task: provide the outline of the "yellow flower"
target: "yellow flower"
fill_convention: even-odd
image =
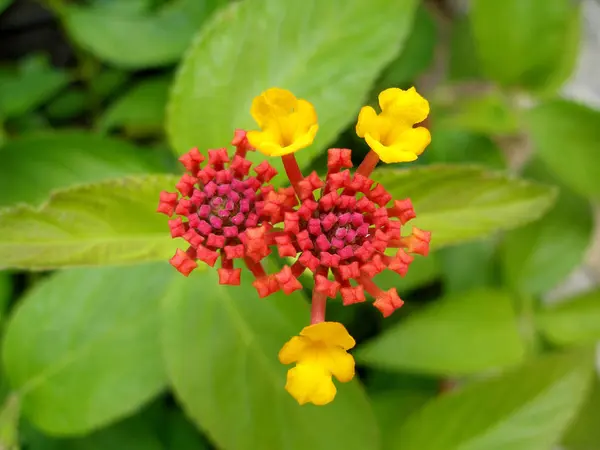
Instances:
[[[380,93],[378,99],[382,112],[378,115],[372,107],[366,106],[361,109],[356,127],[356,132],[359,137],[364,137],[370,148],[375,151],[383,162],[388,163],[415,161],[431,141],[430,131],[423,127],[412,128],[414,125],[425,120],[429,113],[429,103],[415,91],[415,87],[411,88],[405,91],[398,88],[390,88]]]
[[[341,323],[335,322],[323,322],[303,328],[299,336],[294,337],[284,345],[279,354],[280,363],[287,364],[296,363],[296,366],[288,371],[286,389],[301,405],[310,402],[316,405],[324,405],[332,401],[336,394],[336,388],[332,380],[332,374],[341,382],[349,382],[354,377],[354,358],[346,351],[355,346],[355,342]]]
[[[268,156],[281,156],[295,152],[312,144],[318,128],[316,112],[312,104],[306,100],[298,99],[289,91],[278,88],[270,88],[254,99],[251,108],[251,114],[262,131],[251,131],[247,133],[247,138],[252,146]]]

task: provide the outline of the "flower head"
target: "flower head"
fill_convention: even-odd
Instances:
[[[413,127],[417,124],[425,120],[429,113],[429,103],[416,92],[416,88],[412,87],[406,91],[398,88],[387,89],[379,94],[379,105],[382,113],[378,114],[372,107],[366,106],[361,109],[356,127],[356,132],[360,138],[364,138],[371,149],[376,152],[381,160],[386,163],[415,161],[431,141],[430,131],[423,127]]]
[[[254,175],[249,175],[252,163],[245,158],[247,151],[251,150],[244,131],[237,130],[232,144],[237,148],[231,160],[226,149],[208,150],[208,163],[202,168],[205,158],[196,147],[179,158],[187,171],[176,185],[178,193],[161,192],[158,211],[171,217],[175,214],[175,218],[168,222],[172,238],[183,238],[189,245],[187,251],[178,250],[170,262],[179,271],[186,276],[198,266],[196,260],[200,260],[213,267],[220,257],[222,267],[218,268],[220,284],[240,285],[241,269],[233,266],[234,259],[243,259],[258,279],[266,277],[259,261],[270,253],[266,243],[259,240],[269,226],[263,211],[264,197],[274,189],[268,183],[276,174],[276,170],[265,161],[253,168]],[[254,247],[244,245],[249,235],[253,236]]]
[[[348,333],[342,324],[335,322],[322,322],[305,327],[298,336],[294,337],[284,345],[279,354],[280,362],[284,364],[296,363],[296,366],[288,371],[286,389],[300,404],[311,403],[318,405],[323,405],[332,401],[336,394],[336,388],[332,380],[333,375],[341,382],[348,382],[354,377],[354,358],[346,351],[355,346],[355,341]]]
[[[429,249],[430,233],[414,228],[411,236],[403,237],[401,233],[403,226],[416,215],[409,199],[394,200],[381,184],[375,185],[371,179],[358,172],[352,175],[348,169],[352,166],[349,149],[330,149],[328,155],[328,174],[324,182],[314,172],[299,182],[296,192],[289,190],[284,195],[271,193],[265,199],[265,212],[273,225],[283,221],[283,231],[278,226],[270,233],[281,257],[298,257],[292,267],[285,267],[276,277],[281,287],[287,294],[302,287],[296,278],[307,269],[313,272],[315,284],[313,295],[334,298],[340,293],[345,305],[366,301],[365,291],[375,299],[374,304],[386,317],[403,304],[395,288],[385,291],[379,289],[371,279],[386,268],[405,276],[414,254],[426,255]],[[298,207],[284,207],[292,203],[298,195]],[[386,249],[396,249],[395,256],[386,255]]]
[[[303,99],[298,99],[289,91],[278,88],[270,88],[254,99],[251,109],[251,114],[261,130],[248,132],[248,139],[252,146],[268,156],[281,156],[295,152],[312,144],[318,128],[316,112],[312,104]]]
[[[332,376],[344,383],[354,377],[354,359],[346,352],[356,344],[341,323],[325,321],[327,299],[340,295],[345,306],[365,301],[367,293],[374,298],[374,305],[386,317],[403,304],[395,288],[383,291],[372,281],[376,275],[387,268],[405,277],[414,254],[427,255],[431,234],[413,226],[411,235],[403,235],[404,225],[416,216],[410,199],[395,200],[382,185],[374,183],[370,176],[380,159],[386,162],[408,161],[416,159],[430,141],[427,129],[412,127],[424,120],[429,111],[428,103],[413,90],[388,89],[380,94],[379,101],[382,111],[379,115],[369,106],[361,110],[356,132],[370,144],[371,150],[353,174],[350,149],[333,148],[328,151],[328,173],[323,180],[314,172],[307,176],[303,175],[292,153],[311,144],[318,128],[316,114],[311,104],[282,89],[273,88],[266,91],[254,100],[251,112],[261,130],[247,133],[237,129],[232,143],[237,149],[231,160],[226,149],[208,150],[208,163],[201,167],[205,158],[196,148],[179,158],[187,171],[176,185],[177,192],[161,192],[158,212],[176,217],[168,222],[172,237],[184,239],[190,245],[186,251],[178,250],[170,263],[185,276],[197,267],[197,259],[213,267],[220,257],[219,283],[235,285],[240,284],[241,268],[234,268],[234,260],[241,260],[255,277],[253,284],[261,298],[280,290],[287,294],[303,288],[298,278],[305,271],[312,272],[314,281],[310,325],[284,345],[278,356],[283,364],[297,363],[288,371],[286,389],[300,403],[328,404],[336,396]],[[277,189],[269,182],[277,173],[265,160],[252,169],[255,175],[249,175],[252,165],[245,153],[255,148],[270,156],[280,156],[291,186]],[[261,261],[274,247],[281,257],[295,258],[295,262],[270,275],[265,272]]]

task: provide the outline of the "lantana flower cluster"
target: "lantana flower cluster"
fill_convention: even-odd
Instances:
[[[282,347],[278,358],[284,364],[296,364],[288,372],[286,389],[299,403],[328,404],[337,395],[332,377],[343,383],[354,377],[354,359],[348,352],[356,343],[341,323],[325,321],[327,300],[340,296],[344,305],[365,302],[370,295],[374,306],[386,317],[404,304],[395,288],[383,291],[372,279],[383,270],[391,270],[404,277],[415,254],[427,256],[431,234],[413,226],[410,234],[404,235],[405,225],[416,216],[410,199],[393,199],[385,187],[369,178],[379,161],[387,163],[413,161],[424,151],[431,139],[428,129],[417,125],[425,120],[429,112],[429,103],[414,90],[388,89],[379,94],[380,114],[368,106],[361,109],[356,127],[357,136],[364,138],[371,150],[356,170],[352,171],[351,149],[332,148],[328,150],[327,173],[321,178],[315,171],[305,176],[300,170],[293,153],[311,145],[318,130],[317,114],[312,104],[283,89],[271,88],[254,99],[250,112],[260,129],[255,131],[236,130],[232,143],[236,150],[232,153],[225,148],[208,150],[206,156],[195,147],[179,159],[187,171],[175,187],[178,192],[161,192],[158,211],[170,217],[169,226],[172,238],[182,238],[187,244],[187,250],[179,249],[169,262],[186,277],[202,262],[218,269],[220,284],[239,285],[242,276],[254,276],[253,285],[261,298],[281,290],[287,295],[302,288],[299,276],[309,271],[314,279],[311,307],[311,323]],[[278,173],[266,160],[256,165],[246,158],[247,152],[257,150],[271,157],[281,157],[290,186],[277,189],[271,182]],[[273,252],[292,261],[277,272],[268,274],[262,261]],[[242,267],[250,273],[242,275]]]

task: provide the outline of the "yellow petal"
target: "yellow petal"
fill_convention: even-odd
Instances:
[[[291,92],[284,89],[276,88],[271,88],[254,98],[251,107],[251,114],[254,119],[261,128],[265,127],[269,122],[280,116],[287,115],[296,107],[298,100]]]
[[[306,127],[311,126],[317,123],[317,116],[316,111],[313,105],[309,102],[303,99],[298,99],[295,109],[296,110],[297,118],[298,123],[305,124]]]
[[[392,146],[399,146],[404,151],[413,153],[416,155],[420,155],[431,142],[431,135],[428,129],[421,127],[411,128],[404,131],[400,134],[392,142]]]
[[[413,125],[422,122],[428,115],[430,110],[428,101],[418,94],[414,87],[405,91],[397,88],[392,88],[385,90],[379,94],[379,103],[382,110],[382,114],[387,115],[391,115],[399,120],[403,120]]]
[[[298,336],[294,336],[283,346],[279,353],[279,359],[282,364],[290,364],[300,360],[308,345],[310,345],[310,340],[304,337]]]
[[[329,349],[328,354],[328,370],[341,382],[349,382],[354,377],[355,371],[355,362],[353,357],[348,353],[339,347]]]
[[[371,106],[362,107],[359,113],[358,120],[356,127],[356,132],[358,136],[362,138],[365,134],[373,131],[378,128],[377,119],[378,117],[376,112]]]
[[[384,111],[390,107],[402,94],[404,91],[399,88],[389,88],[379,93],[378,99],[379,105],[382,111]]]
[[[310,146],[313,142],[319,127],[316,123],[310,127],[306,132],[296,135],[293,142],[286,148],[286,152],[283,154],[291,153],[303,148]]]
[[[311,402],[317,405],[324,405],[332,401],[336,394],[336,388],[331,379],[331,375],[318,365],[306,364],[299,364],[288,371],[285,389],[297,400],[300,405]]]
[[[355,346],[355,341],[342,324],[338,322],[322,322],[320,323],[311,325],[306,327],[301,331],[300,335],[305,336],[316,342],[323,342],[328,345],[342,347],[345,351]]]
[[[369,134],[365,135],[365,139],[370,148],[375,151],[383,163],[388,163],[408,162],[416,160],[418,156],[413,152],[403,150],[402,145],[392,146],[385,146],[377,140],[372,138]]]
[[[248,131],[246,136],[248,140],[252,147],[268,155],[269,155],[268,151],[271,151],[273,145],[281,147],[280,143],[280,139],[276,132],[268,129],[264,131]],[[269,147],[269,150],[265,150],[265,146]]]

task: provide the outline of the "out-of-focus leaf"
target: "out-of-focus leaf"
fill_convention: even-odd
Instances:
[[[382,371],[370,367],[366,381],[366,386],[372,406],[379,424],[382,437],[382,449],[390,448],[390,438],[394,437],[397,429],[405,420],[430,400],[439,395],[439,380],[432,377],[426,377],[403,373]]]
[[[177,177],[156,175],[107,181],[57,192],[40,208],[25,206],[10,208],[0,212],[0,267],[9,267],[33,269],[45,269],[69,266],[120,264],[168,259],[177,247],[177,242],[171,239],[166,222],[166,217],[155,212],[161,190],[171,190],[177,181]]]
[[[134,417],[107,428],[103,429],[85,437],[69,440],[65,440],[61,442],[61,450],[106,450],[110,449],[119,450],[185,450],[178,447],[164,447],[159,440],[155,429],[138,417]],[[196,450],[202,450],[201,447]]]
[[[536,320],[541,331],[551,342],[560,345],[573,345],[587,343],[591,343],[600,340],[600,290],[596,290],[588,293],[583,294],[558,304],[549,306],[538,313]]]
[[[541,88],[537,93],[540,96],[544,96],[553,97],[573,73],[580,55],[580,46],[583,29],[580,9],[569,16],[563,44],[563,50],[560,54],[555,55],[556,61],[553,71],[547,75],[546,79]]]
[[[191,41],[194,34],[204,21],[225,0],[174,0],[157,11],[137,14],[126,13],[113,8],[71,5],[64,6],[62,15],[67,31],[75,42],[102,60],[120,67],[135,69],[168,65],[177,62]]]
[[[18,430],[21,407],[20,397],[16,394],[12,394],[5,399],[0,412],[0,449],[5,450],[19,450],[19,430]]]
[[[123,128],[127,134],[137,136],[159,134],[163,132],[165,108],[171,77],[159,76],[140,82],[113,103],[99,119],[97,125],[101,131],[106,131],[116,128]]]
[[[88,108],[88,99],[86,94],[83,89],[73,88],[63,93],[47,105],[46,110],[48,117],[59,120],[71,119],[80,115]]]
[[[30,426],[24,427],[22,442],[26,450],[144,450],[181,450],[177,447],[164,447],[158,439],[156,430],[139,416],[135,416],[80,438],[64,439],[51,438],[42,434]],[[196,449],[202,450],[202,447]]]
[[[189,422],[182,412],[178,410],[175,410],[169,413],[168,418],[167,427],[165,431],[166,437],[166,450],[208,450],[209,448],[207,444],[193,424]]]
[[[446,95],[439,99],[439,105],[435,114],[437,126],[467,131],[489,135],[508,135],[516,133],[519,129],[519,119],[508,97],[499,91],[483,92],[468,92],[462,93],[460,87],[446,89],[450,95]],[[468,89],[463,86],[463,90]]]
[[[384,333],[363,345],[356,354],[358,360],[370,365],[387,369],[400,370],[446,375],[462,375],[475,373],[488,369],[514,365],[522,361],[525,355],[525,348],[518,331],[517,323],[509,295],[499,291],[479,289],[468,292],[463,292],[443,298],[422,310],[414,313],[403,321],[387,329]]]
[[[598,152],[598,142],[600,142],[600,111],[593,110],[583,105],[564,100],[553,100],[542,103],[526,113],[527,122],[531,136],[537,155],[559,179],[582,195],[600,198],[600,178],[593,169],[600,166],[600,152]]]
[[[47,117],[37,112],[32,112],[25,115],[18,116],[8,120],[7,123],[6,128],[10,130],[13,135],[18,135],[38,133],[49,131],[51,131],[51,127],[48,121]]]
[[[0,150],[2,161],[0,181],[0,207],[24,202],[36,204],[48,198],[52,191],[77,184],[100,181],[125,175],[164,172],[155,154],[133,145],[127,142],[77,131],[51,132],[26,136],[9,141]]]
[[[568,60],[563,54],[573,52],[574,27],[579,25],[579,10],[571,0],[507,0],[500,2],[485,0],[475,0],[472,4],[471,18],[476,47],[483,67],[488,76],[503,85],[520,85],[536,89],[545,88],[551,78],[553,85],[559,84],[553,74],[559,72],[564,75],[562,81],[570,74],[576,59],[570,55]],[[570,67],[566,67],[566,61],[570,61]]]
[[[397,87],[406,88],[408,83],[410,83],[422,72],[427,69],[433,60],[437,34],[436,25],[434,20],[431,15],[424,6],[420,5],[416,12],[411,31],[407,38],[399,55],[386,67],[377,83],[380,90],[392,87]]]
[[[590,354],[584,352],[571,355],[557,355],[536,360],[521,368],[498,378],[472,384],[460,391],[439,397],[420,409],[398,428],[391,449],[414,450],[478,450],[482,449],[545,450],[552,448],[577,412],[584,399],[592,373],[592,359]]]
[[[58,92],[69,83],[69,77],[64,71],[51,67],[47,59],[38,55],[33,55],[22,61],[15,72],[7,71],[0,72],[0,115],[4,117],[17,117],[35,109],[49,100]]]
[[[11,4],[13,0],[0,0],[0,13],[1,13],[8,8]]]
[[[387,169],[378,169],[373,174],[373,179],[381,183],[395,198],[411,198],[418,218],[408,223],[432,232],[432,246],[438,247],[479,238],[499,230],[513,228],[537,218],[550,207],[555,197],[555,190],[551,187],[523,180],[511,178],[499,172],[491,172],[478,167],[442,165],[438,166],[417,167],[409,170]]]
[[[300,166],[305,167],[356,117],[360,107],[381,70],[398,52],[408,32],[417,4],[416,0],[372,0],[308,0],[283,2],[279,0],[249,0],[234,4],[214,17],[201,31],[183,61],[176,78],[167,114],[167,128],[172,147],[180,154],[195,146],[202,148],[218,148],[230,141],[234,128],[256,128],[249,112],[252,99],[263,91],[274,86],[291,90],[297,97],[306,99],[314,104],[319,118],[319,132],[313,145],[295,154]],[[272,163],[282,171],[280,158],[273,158]],[[257,152],[250,157],[260,159],[265,157]]]
[[[514,289],[524,294],[540,295],[559,285],[583,259],[591,239],[593,228],[593,213],[587,200],[562,187],[556,203],[549,212],[537,221],[509,233],[505,237],[501,246],[501,258],[502,268],[506,282]]]
[[[130,15],[134,16],[150,12],[157,1],[158,0],[95,0],[92,2],[93,6],[105,10],[109,10],[120,15]],[[160,0],[161,4],[162,0]]]
[[[174,272],[168,264],[158,264],[121,268],[75,269],[58,273],[36,285],[25,297],[8,324],[3,345],[3,364],[12,387],[22,398],[23,412],[33,424],[51,434],[72,435],[87,433],[134,411],[164,388],[166,383],[158,340],[158,317],[160,300],[171,282]]]
[[[472,242],[449,248],[442,249],[438,252],[442,270],[442,276],[445,292],[450,293],[466,291],[472,289],[485,286],[491,286],[495,284],[496,272],[496,262],[494,257],[496,248],[495,241],[489,240]]]
[[[3,322],[6,308],[11,298],[13,291],[13,284],[12,277],[10,272],[4,271],[0,271],[0,322]]]
[[[480,65],[475,46],[470,20],[463,16],[452,21],[451,25],[450,50],[448,74],[450,80],[454,81],[479,79],[482,78]]]
[[[384,449],[392,448],[390,445],[397,428],[414,413],[436,395],[422,390],[410,389],[407,388],[375,393],[370,396],[372,406],[375,412],[380,427]]]
[[[197,274],[193,273],[187,280],[180,276],[165,300],[163,318],[163,350],[171,383],[179,400],[191,418],[210,435],[218,447],[230,450],[280,449],[297,450],[328,450],[335,448],[368,450],[379,448],[377,428],[367,399],[356,381],[338,385],[338,393],[334,402],[324,407],[300,406],[284,389],[287,367],[279,363],[277,355],[284,343],[299,332],[307,322],[310,311],[300,294],[286,295],[280,292],[269,297],[268,301],[259,298],[250,284],[250,273],[242,273],[242,287],[220,286],[215,270]]]
[[[438,163],[471,163],[484,165],[496,169],[504,169],[506,165],[502,152],[493,140],[487,136],[466,131],[435,126],[432,129],[432,142],[425,152],[419,159],[425,162]]]
[[[598,427],[598,417],[600,417],[600,381],[595,377],[590,395],[587,398],[578,416],[565,435],[562,442],[562,446],[567,450],[597,450],[600,442],[600,427]]]
[[[390,270],[386,270],[375,276],[374,281],[381,289],[387,290],[393,287],[397,288],[398,292],[406,292],[422,286],[432,282],[439,276],[440,272],[439,260],[435,254],[432,254],[427,257],[416,257],[410,266],[408,274],[404,277],[399,276],[397,273]]]
[[[89,85],[90,91],[101,99],[103,99],[107,97],[120,87],[127,82],[128,77],[128,73],[122,70],[114,69],[105,69],[92,78]]]

